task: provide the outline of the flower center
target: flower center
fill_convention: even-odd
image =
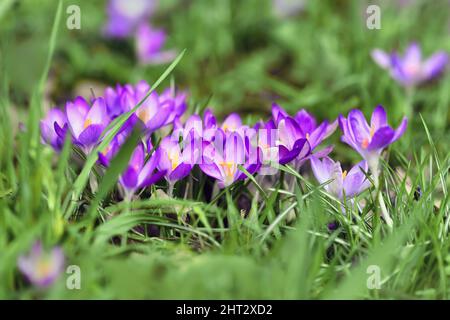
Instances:
[[[52,265],[50,260],[48,259],[43,259],[38,262],[36,270],[37,276],[40,278],[42,278],[48,275],[50,272],[52,268]]]
[[[236,171],[236,164],[233,162],[231,161],[227,161],[229,162],[220,162],[219,164],[224,170],[225,174],[228,178],[233,177]]]
[[[361,144],[361,146],[364,148],[362,149],[366,149],[370,143],[373,137],[375,132],[375,128],[373,127],[371,127],[370,130],[369,135],[370,133],[370,138],[364,138]]]
[[[347,171],[345,169],[342,173],[342,178],[345,179],[347,175]]]
[[[85,129],[92,124],[92,120],[90,118],[86,118],[88,119],[85,119],[83,126],[84,130]]]
[[[145,125],[150,119],[150,115],[148,111],[144,109],[142,109],[137,112],[138,119],[139,118]]]
[[[171,162],[172,168],[172,172],[180,163],[179,161],[179,157],[178,153],[174,152],[173,153],[169,153],[168,157]]]

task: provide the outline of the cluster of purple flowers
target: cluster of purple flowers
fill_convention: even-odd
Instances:
[[[142,140],[132,155],[128,167],[121,176],[119,182],[126,198],[130,199],[137,190],[155,183],[164,177],[171,188],[178,181],[188,176],[197,164],[203,173],[215,179],[220,189],[232,185],[235,181],[245,179],[248,174],[275,174],[279,165],[290,164],[297,170],[307,161],[311,160],[313,172],[320,182],[335,180],[325,188],[338,198],[355,196],[368,186],[365,176],[368,166],[374,175],[378,173],[378,163],[382,150],[399,138],[406,129],[407,122],[405,117],[397,131],[388,126],[384,109],[380,106],[375,109],[369,126],[360,110],[350,111],[348,118],[342,116],[336,121],[318,123],[314,117],[305,110],[300,110],[295,116],[291,116],[279,105],[273,103],[271,119],[266,122],[261,121],[252,126],[244,125],[239,115],[232,113],[220,124],[209,108],[202,115],[194,114],[183,121],[186,108],[186,93],[167,89],[161,95],[153,91],[132,114],[106,148],[98,153],[98,164],[107,167],[133,129],[138,126],[142,131]],[[150,86],[142,80],[135,86],[129,85],[107,88],[103,96],[88,101],[80,97],[66,103],[65,111],[53,108],[41,122],[42,140],[57,150],[61,149],[68,133],[74,145],[88,155],[97,147],[107,133],[107,127],[113,119],[133,109],[149,92]],[[347,174],[328,156],[333,147],[318,148],[320,144],[336,130],[338,123],[343,131],[342,140],[358,152],[365,160]],[[165,135],[157,146],[152,145],[152,134],[158,131],[161,137],[161,127],[172,126],[171,134]]]

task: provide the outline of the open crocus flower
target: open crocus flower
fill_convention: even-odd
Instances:
[[[156,92],[152,92],[136,111],[133,117],[137,117],[144,125],[146,129],[150,133],[158,129],[167,124],[167,120],[174,110],[174,100],[166,100],[162,101]],[[140,81],[132,91],[127,93],[127,97],[126,99],[128,104],[135,106],[145,97],[150,89],[150,86],[144,81]]]
[[[68,128],[66,115],[60,110],[56,108],[49,110],[49,111],[44,119],[40,121],[41,136],[44,143],[48,144],[59,152],[62,148],[64,141],[65,134]]]
[[[109,123],[110,119],[107,113],[106,105],[103,98],[95,98],[91,108],[83,97],[77,97],[73,102],[68,102],[66,105],[66,112],[69,128],[73,137],[74,143],[78,145],[87,153],[89,153],[94,145],[97,144],[102,133]]]
[[[108,3],[107,11],[109,19],[105,28],[105,35],[116,38],[122,38],[127,37],[134,32],[137,26],[142,22],[147,20],[154,12],[156,5],[156,0],[110,0]]]
[[[279,148],[279,152],[280,164],[285,164],[292,161],[297,169],[313,154],[312,152],[327,138],[336,130],[338,124],[336,120],[331,124],[325,120],[318,126],[316,119],[305,110],[301,109],[293,118],[282,108],[278,105],[274,103],[272,107],[272,120],[266,124],[266,128],[278,129],[278,139],[277,144]],[[332,151],[332,147],[327,147],[322,150],[314,152],[314,155],[319,158],[326,156]]]
[[[412,43],[406,51],[404,56],[402,57],[396,53],[388,54],[379,49],[372,50],[372,57],[377,64],[390,72],[391,77],[405,87],[413,87],[433,79],[443,72],[449,60],[447,53],[440,51],[434,54],[426,60],[422,61],[421,49],[417,43]]]
[[[237,133],[232,133],[228,135],[224,133],[217,136],[214,142],[204,141],[202,152],[203,152],[200,168],[207,175],[217,179],[219,188],[223,188],[229,186],[237,180],[245,179],[247,177],[245,173],[239,169],[239,164],[251,174],[255,173],[261,165],[257,154],[249,154],[248,149],[247,151],[248,144],[245,143],[245,138]],[[217,129],[220,131],[223,129]]]
[[[136,42],[136,50],[138,59],[141,64],[161,64],[169,62],[173,60],[176,56],[176,52],[173,50],[168,50],[164,51],[163,48],[166,41],[167,36],[164,30],[160,29],[155,29],[147,23],[141,23],[137,29],[135,38]]]
[[[363,114],[360,110],[351,110],[347,119],[341,115],[339,117],[339,124],[343,134],[341,140],[349,145],[358,152],[368,163],[375,176],[377,176],[378,164],[381,153],[386,147],[401,137],[405,131],[407,126],[407,118],[404,117],[399,127],[395,130],[388,125],[386,112],[382,106],[377,106],[372,115],[370,125],[367,122]]]
[[[368,166],[366,161],[362,161],[356,165],[347,173],[347,171],[343,171],[339,162],[334,162],[330,157],[324,157],[322,160],[312,156],[310,160],[313,173],[320,184],[329,183],[324,186],[325,190],[330,194],[341,200],[345,197],[350,199],[356,196],[369,187],[370,187],[370,183],[365,174],[368,170]]]
[[[21,272],[25,275],[29,282],[38,287],[47,287],[53,284],[63,270],[64,266],[64,255],[62,249],[59,247],[55,247],[49,252],[45,252],[40,241],[36,241],[29,254],[25,256],[20,256],[18,260],[18,266]]]
[[[183,141],[183,148],[175,137],[168,136],[163,139],[159,145],[161,153],[160,159],[158,167],[161,170],[166,172],[166,177],[169,183],[173,183],[187,176],[197,162],[197,159],[199,150],[194,148],[194,140]]]
[[[129,164],[125,171],[120,178],[120,184],[124,187],[127,199],[130,199],[137,189],[146,187],[159,181],[164,175],[165,171],[155,171],[160,159],[160,151],[157,149],[146,162],[144,157],[146,157],[144,145],[140,143],[132,154]]]

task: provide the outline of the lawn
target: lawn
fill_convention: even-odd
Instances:
[[[200,0],[120,1],[3,0],[0,4],[0,299],[447,299],[450,292],[449,190],[450,150],[450,3],[446,0],[420,1]],[[373,28],[373,15],[379,14],[379,28]],[[276,161],[265,161],[272,150],[276,153]]]

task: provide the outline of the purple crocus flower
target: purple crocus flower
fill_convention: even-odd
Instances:
[[[54,108],[49,111],[44,119],[40,121],[41,136],[44,143],[48,144],[53,147],[57,151],[61,151],[64,141],[65,134],[68,128],[66,115],[60,109]]]
[[[167,119],[165,124],[169,124],[173,122],[177,118],[181,117],[187,109],[187,92],[183,91],[177,92],[172,88],[166,88],[159,96],[161,103],[163,103],[166,101],[172,101],[173,105],[173,108],[172,112]]]
[[[313,156],[311,158],[311,166],[314,175],[320,184],[328,182],[324,187],[328,193],[341,200],[345,197],[350,199],[356,196],[369,187],[370,187],[370,183],[365,174],[368,170],[368,166],[366,161],[362,161],[356,165],[347,173],[347,171],[343,171],[339,162],[334,162],[330,157],[325,157],[321,160]]]
[[[307,158],[311,153],[320,143],[334,132],[337,126],[337,121],[330,124],[326,121],[317,126],[316,121],[311,115],[304,110],[300,110],[295,117],[291,117],[288,113],[277,104],[272,104],[272,119],[266,125],[266,129],[278,129],[278,140],[276,143],[279,149],[279,160],[280,164],[286,164],[294,160],[296,161],[296,166],[299,167]],[[317,156],[324,156],[332,150],[328,148]]]
[[[417,43],[412,43],[407,49],[403,58],[396,53],[389,54],[379,49],[373,50],[371,54],[375,62],[380,66],[390,72],[391,77],[405,87],[414,87],[431,80],[440,75],[444,71],[449,59],[448,54],[443,51],[439,51],[426,60],[422,61],[421,49]]]
[[[36,241],[28,255],[20,256],[18,260],[18,266],[21,272],[25,275],[29,282],[38,287],[47,287],[53,284],[63,270],[64,266],[64,255],[62,249],[59,247],[55,247],[49,252],[44,252],[41,241]]]
[[[167,124],[167,122],[174,110],[175,104],[173,100],[166,100],[162,101],[156,92],[152,92],[137,110],[134,115],[136,117],[143,123],[148,132],[152,132]],[[136,86],[133,91],[128,94],[126,99],[128,104],[135,106],[145,97],[150,89],[150,86],[144,81],[140,81]]]
[[[141,23],[137,29],[136,34],[136,50],[138,59],[141,64],[163,64],[172,61],[176,56],[176,52],[173,50],[169,50],[163,51],[163,48],[166,41],[167,35],[163,29],[157,29],[153,28],[150,24],[146,23]]]
[[[259,152],[250,154],[248,149],[249,145],[246,143],[245,138],[236,132],[227,135],[219,128],[218,130],[221,134],[216,135],[216,139],[212,142],[204,141],[202,152],[203,152],[200,168],[207,175],[217,179],[219,188],[223,188],[229,186],[236,181],[248,177],[239,168],[239,164],[251,174],[255,173],[261,165],[259,156]]]
[[[157,1],[155,0],[109,0],[107,9],[108,17],[108,21],[105,30],[106,35],[115,38],[123,38],[127,37],[133,33],[139,24],[147,20],[153,13],[156,7]]]
[[[370,125],[367,122],[363,113],[359,110],[351,110],[347,118],[341,115],[339,117],[339,124],[343,134],[341,140],[349,145],[358,152],[368,163],[375,176],[377,176],[378,164],[382,150],[394,142],[402,136],[406,129],[407,125],[407,118],[404,117],[399,127],[395,130],[388,125],[386,112],[380,104],[375,109],[372,115]]]
[[[74,143],[80,146],[87,153],[89,153],[94,145],[97,144],[102,133],[109,123],[110,119],[107,113],[106,105],[103,98],[95,98],[91,108],[84,98],[78,97],[72,102],[66,102],[66,112],[69,128],[73,137]]]
[[[184,178],[190,173],[193,167],[197,163],[198,149],[192,148],[195,140],[191,140],[182,143],[186,144],[182,148],[176,137],[168,136],[163,139],[159,145],[161,154],[158,167],[161,170],[166,172],[166,177],[169,183],[173,183]]]
[[[159,181],[164,175],[165,171],[155,171],[160,159],[160,150],[158,149],[153,153],[147,161],[145,159],[146,157],[144,145],[140,143],[132,154],[129,164],[125,171],[121,176],[119,181],[125,190],[126,198],[130,199],[137,189],[146,187]]]

